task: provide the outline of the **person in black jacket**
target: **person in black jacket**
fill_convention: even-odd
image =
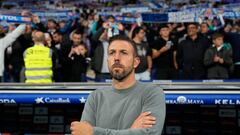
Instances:
[[[203,62],[205,50],[210,47],[210,43],[209,40],[202,36],[198,35],[198,24],[194,23],[190,23],[187,27],[187,33],[188,35],[186,39],[181,42],[180,43],[177,50],[177,59],[179,67],[180,68],[183,70],[183,79],[204,79],[206,74],[205,73],[205,68]]]
[[[19,41],[19,37],[17,40],[12,43],[14,44],[12,44],[5,49],[4,65],[5,67],[4,72],[4,76],[3,81],[6,82],[20,82],[20,72],[22,68],[23,64],[22,47],[20,42]]]
[[[71,80],[69,81],[74,82],[86,82],[86,75],[88,64],[86,59],[87,55],[87,48],[85,44],[83,43],[79,43],[81,44],[75,45],[71,48],[71,51],[68,56],[70,60],[71,66]]]
[[[175,39],[170,37],[170,30],[168,26],[169,25],[162,25],[159,30],[159,36],[153,43],[152,48],[153,64],[156,71],[155,79],[158,80],[166,80],[177,79],[177,68],[178,68],[176,60],[176,55],[177,43]]]
[[[208,69],[207,75],[208,79],[228,79],[229,77],[229,71],[230,65],[231,67],[233,63],[232,56],[232,48],[230,44],[227,44],[223,42],[223,35],[220,33],[215,33],[212,38],[213,38],[213,43],[214,43],[212,47],[208,48],[205,54],[204,61],[204,63],[207,67],[207,71]]]
[[[61,45],[60,51],[59,49],[60,57],[61,69],[62,79],[63,77],[62,81],[65,82],[71,82],[71,77],[68,75],[71,74],[71,70],[70,66],[69,66],[71,62],[69,58],[68,57],[68,56],[70,52],[72,47],[79,45],[82,41],[82,33],[78,30],[76,30],[72,32],[70,40],[69,38],[67,38],[63,37],[62,41],[60,47]]]
[[[232,47],[233,55],[234,71],[232,71],[233,73],[232,72],[232,77],[236,79],[240,79],[240,43],[239,45],[240,38],[240,34],[238,33],[226,32],[225,30],[224,37],[225,42],[230,43]]]

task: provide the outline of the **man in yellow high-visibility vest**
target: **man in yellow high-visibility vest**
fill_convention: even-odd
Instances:
[[[43,44],[45,40],[44,33],[40,31],[37,31],[32,34],[32,38],[34,42],[34,46],[27,49],[24,53],[25,72],[25,76],[26,78],[25,82],[28,83],[52,83],[52,78],[53,74],[52,67],[53,67],[52,60],[52,50],[49,48],[44,46],[44,44]]]

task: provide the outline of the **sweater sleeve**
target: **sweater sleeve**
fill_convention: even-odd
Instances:
[[[162,131],[165,119],[166,111],[165,101],[165,97],[163,91],[158,87],[150,87],[146,93],[142,103],[143,104],[142,108],[142,112],[144,112],[151,111],[153,116],[156,117],[156,124],[151,128],[132,129],[117,130],[111,129],[102,128],[98,127],[94,127],[94,134],[92,135],[160,135]]]
[[[92,126],[95,126],[96,124],[95,111],[96,113],[95,109],[94,98],[94,92],[92,92],[88,97],[87,102],[85,104],[81,119],[81,121],[85,121],[89,122]]]
[[[14,42],[24,31],[26,27],[26,24],[22,24],[18,26],[15,30],[8,34],[2,39],[1,38],[3,44],[2,48],[5,48]]]

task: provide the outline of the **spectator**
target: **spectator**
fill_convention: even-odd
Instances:
[[[48,33],[44,33],[45,41],[44,45],[47,47],[49,47],[52,51],[52,60],[53,64],[52,62],[53,68],[52,67],[53,71],[53,80],[56,82],[62,82],[62,76],[60,70],[61,70],[60,68],[61,66],[59,61],[59,57],[60,57],[58,49],[53,45],[53,40],[52,36]]]
[[[2,81],[3,74],[4,68],[4,52],[7,47],[15,41],[16,41],[17,38],[22,34],[23,34],[24,31],[26,27],[26,24],[22,24],[20,25],[14,30],[6,35],[6,33],[3,26],[0,23],[0,80]]]
[[[63,42],[63,37],[62,33],[61,33],[58,31],[57,31],[53,33],[53,44],[59,51],[61,49],[62,45],[61,43]]]
[[[47,23],[47,32],[49,32],[51,34],[53,34],[56,30],[57,32],[58,26],[57,22],[53,19],[49,19]]]
[[[121,26],[118,26],[122,24],[118,23],[118,25],[115,21],[115,17],[111,15],[107,17],[107,21],[109,26],[107,30],[108,34],[109,39],[110,38],[115,35],[119,35],[120,34],[119,27]]]
[[[152,57],[153,55],[153,60],[155,71],[156,69],[155,79],[160,80],[172,79],[176,79],[177,77],[177,70],[178,68],[176,60],[176,52],[177,44],[175,40],[176,39],[170,38],[170,31],[168,25],[162,25],[159,30],[159,32],[160,36],[154,41],[152,51],[153,49]]]
[[[71,76],[68,75],[71,74],[71,67],[68,66],[71,64],[70,58],[69,60],[68,56],[70,52],[72,47],[75,46],[79,45],[82,41],[82,33],[80,31],[76,30],[71,33],[70,38],[71,41],[69,43],[67,40],[63,42],[61,50],[61,58],[62,56],[61,60],[62,72],[62,77],[64,82],[70,82],[71,80]]]
[[[203,22],[202,24],[201,22],[200,28],[200,32],[202,35],[203,36],[209,39],[210,41],[211,39],[212,32],[209,31],[209,26],[207,22]]]
[[[152,64],[151,51],[147,43],[143,41],[145,37],[145,32],[143,28],[141,27],[136,27],[133,31],[132,38],[135,44],[136,44],[138,57],[140,58],[140,63],[136,69],[135,70],[135,76],[136,80],[143,80],[147,81],[151,80],[151,74]]]
[[[22,57],[23,51],[23,46],[20,41],[19,38],[21,37],[18,37],[14,42],[5,49],[5,57],[4,55],[5,60],[4,65],[5,65],[4,76],[4,82],[20,82],[20,72],[22,68],[23,64],[23,55]],[[12,32],[15,28],[16,27],[15,24],[10,24],[8,27],[8,33]]]
[[[70,34],[72,30],[72,28],[73,20],[71,19],[67,21],[63,20],[59,22],[59,26],[58,31],[59,31],[63,34]]]
[[[33,24],[32,24],[34,29],[37,30],[44,31],[42,32],[47,32],[47,30],[43,23],[41,22],[39,16],[38,16],[34,14],[32,16],[32,20]]]
[[[239,45],[240,38],[240,34],[238,33],[229,32],[225,31],[224,34],[224,38],[225,42],[230,43],[232,47],[233,55],[234,70],[233,77],[237,79],[239,79],[240,77],[240,43]]]
[[[227,23],[224,27],[224,32],[228,33],[232,31],[232,25],[228,23],[228,25]]]
[[[232,56],[232,49],[230,45],[223,42],[223,35],[219,33],[215,33],[212,38],[213,38],[213,43],[214,43],[212,47],[208,48],[205,54],[204,59],[204,63],[206,67],[207,65],[207,78],[210,79],[228,79],[229,77],[229,70],[233,63]]]
[[[206,74],[204,65],[203,61],[204,57],[204,52],[205,54],[206,49],[210,47],[210,43],[207,38],[204,37],[200,35],[198,35],[198,24],[194,23],[190,23],[187,27],[187,31],[188,37],[187,35],[186,39],[181,42],[180,43],[177,50],[177,57],[180,68],[182,68],[183,72],[183,79],[204,79]]]
[[[71,62],[71,72],[70,77],[71,75],[71,80],[69,81],[74,82],[84,82],[88,81],[86,79],[86,75],[88,64],[86,59],[87,57],[87,48],[85,44],[83,43],[78,44],[80,45],[76,45],[72,47],[71,51],[68,56]]]
[[[95,81],[100,82],[105,81],[105,79],[111,79],[111,77],[109,71],[107,67],[107,49],[109,44],[108,41],[107,28],[108,28],[107,23],[103,23],[103,27],[99,29],[95,35],[93,36],[93,40],[95,41],[97,45],[95,49],[94,48],[94,52],[92,60],[92,67],[95,73]]]
[[[82,35],[82,40],[85,44],[88,50],[91,50],[92,49],[91,46],[90,42],[88,38],[90,34],[90,30],[88,21],[84,20],[81,22],[81,29],[77,29],[81,31]]]

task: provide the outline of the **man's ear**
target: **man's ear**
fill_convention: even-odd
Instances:
[[[134,60],[134,68],[137,68],[140,62],[140,58],[139,57],[135,57]]]

